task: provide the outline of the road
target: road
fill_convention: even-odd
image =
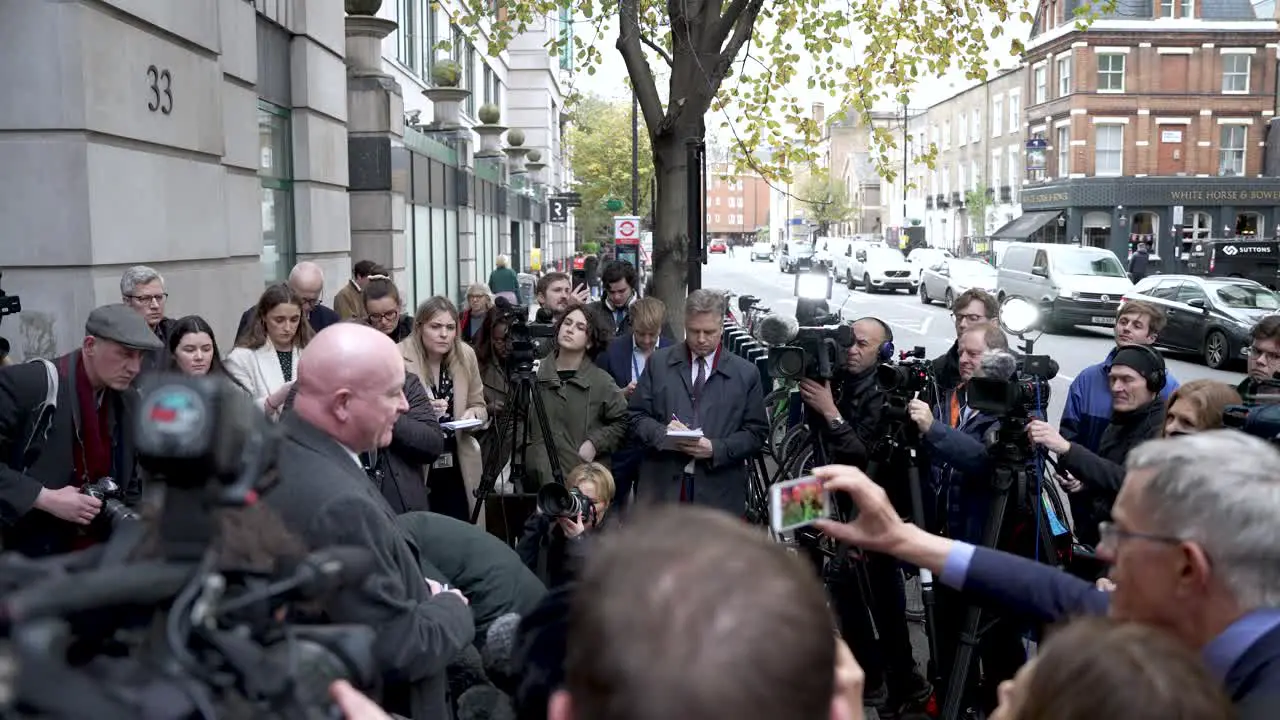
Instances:
[[[940,305],[922,305],[918,296],[899,291],[891,294],[869,294],[861,290],[850,291],[843,285],[835,284],[830,304],[833,308],[842,307],[845,318],[876,316],[893,328],[897,350],[908,350],[918,345],[924,346],[929,358],[938,357],[954,343],[955,331],[950,312]],[[703,270],[703,287],[730,290],[735,293],[756,295],[775,312],[793,315],[795,308],[793,290],[795,276],[783,274],[775,263],[751,262],[745,252],[735,256],[713,255]],[[1083,369],[1102,360],[1115,344],[1110,329],[1094,328],[1078,328],[1072,334],[1058,335],[1044,334],[1034,340],[1035,354],[1047,354],[1059,363],[1060,372],[1051,383],[1049,411],[1051,422],[1056,425],[1061,415],[1070,383]],[[1243,377],[1243,365],[1234,372],[1214,371],[1190,358],[1167,357],[1170,370],[1180,383],[1204,377],[1236,385]]]

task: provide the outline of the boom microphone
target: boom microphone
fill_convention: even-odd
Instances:
[[[777,314],[770,314],[763,318],[756,333],[761,342],[773,346],[785,345],[793,340],[799,332],[799,323],[795,318]]]
[[[516,642],[522,617],[515,613],[508,613],[497,618],[489,626],[481,652],[486,672],[495,684],[505,688],[509,681],[517,677],[518,671],[516,664]]]
[[[981,359],[981,377],[988,379],[1006,381],[1012,379],[1017,369],[1017,360],[1010,352],[999,350],[986,352]]]
[[[517,720],[517,715],[512,701],[510,697],[495,687],[487,685],[476,685],[460,695],[457,702],[458,710],[458,720]]]
[[[34,619],[61,617],[98,608],[134,605],[154,605],[174,597],[190,579],[196,567],[159,562],[146,562],[71,574],[33,585],[7,599],[0,607],[0,622],[12,624]]]

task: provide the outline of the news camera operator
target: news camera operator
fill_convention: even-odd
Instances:
[[[993,478],[996,464],[988,452],[986,438],[998,429],[1000,418],[968,407],[968,385],[971,378],[1000,376],[1009,380],[1016,361],[1008,354],[1008,339],[998,325],[983,322],[970,325],[958,338],[957,387],[943,393],[936,409],[919,399],[911,400],[906,410],[916,425],[932,461],[932,485],[943,507],[933,508],[940,516],[934,519],[950,538],[981,545],[992,511],[994,495]],[[996,687],[1014,675],[1027,658],[1020,638],[1025,628],[1007,618],[995,617],[990,629],[982,634],[978,647],[983,673],[980,697],[966,696],[969,702],[980,704],[989,712],[997,705]],[[935,618],[940,667],[952,668],[967,609],[967,602],[955,593],[939,587],[937,613]],[[1002,531],[1002,541],[1010,541],[1011,533]]]
[[[904,582],[896,561],[878,553],[866,554],[867,594],[859,585],[855,573],[839,572],[828,583],[842,628],[866,674],[866,704],[877,708],[881,718],[893,718],[922,706],[928,700],[932,687],[917,671],[907,625]],[[876,367],[893,356],[892,330],[880,319],[866,316],[852,323],[853,342],[847,349],[845,366],[831,384],[806,378],[799,382],[800,397],[807,407],[822,418],[819,427],[829,462],[866,468],[872,447],[883,432],[881,413],[886,397],[876,381]],[[909,507],[904,483],[887,487],[886,491],[899,497],[899,508]],[[887,475],[901,477],[901,468],[893,468]]]
[[[122,303],[98,307],[89,314],[81,347],[52,361],[39,360],[0,368],[0,522],[4,522],[3,547],[34,557],[62,554],[97,542],[103,537],[107,521],[140,502],[143,483],[137,472],[132,427],[138,397],[133,387],[146,353],[165,347],[141,315]],[[105,500],[112,513],[99,519]],[[95,489],[109,491],[94,496]]]
[[[978,288],[963,291],[952,303],[952,314],[956,331],[956,340],[948,351],[932,361],[933,373],[937,387],[936,391],[939,395],[952,391],[963,382],[960,370],[960,337],[971,328],[980,324],[997,324],[1000,312],[1000,306],[997,298],[986,291]]]
[[[1165,405],[1161,395],[1166,386],[1167,376],[1164,358],[1147,345],[1129,345],[1117,349],[1106,370],[1112,402],[1110,423],[1103,432],[1097,454],[1079,443],[1068,441],[1050,424],[1039,419],[1028,424],[1028,434],[1035,444],[1058,455],[1058,468],[1071,476],[1060,481],[1069,498],[1077,537],[1084,545],[1095,546],[1099,543],[1098,524],[1108,518],[1124,478],[1124,462],[1130,451],[1145,441],[1160,436],[1164,429]]]
[[[592,462],[576,466],[566,477],[566,484],[577,503],[576,512],[568,515],[552,515],[539,510],[526,521],[522,537],[516,549],[525,565],[531,570],[550,588],[560,587],[572,581],[580,565],[587,536],[605,530],[613,524],[610,511],[617,489],[612,474],[606,466],[599,463]]]

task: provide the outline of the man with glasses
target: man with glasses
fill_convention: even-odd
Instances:
[[[1280,315],[1269,315],[1258,322],[1251,331],[1251,344],[1248,350],[1248,377],[1237,386],[1238,393],[1248,402],[1251,396],[1259,394],[1259,381],[1273,380],[1280,371]],[[1262,394],[1277,394],[1274,390]]]
[[[161,342],[162,346],[156,349],[146,351],[142,358],[142,372],[147,372],[161,365],[167,350],[167,340],[169,331],[175,321],[165,315],[167,296],[164,278],[154,268],[140,265],[128,268],[122,275],[120,282],[123,303],[142,316],[151,330]]]
[[[954,301],[952,307],[957,339],[946,353],[932,361],[933,370],[939,394],[949,393],[961,384],[959,340],[968,330],[978,325],[998,321],[999,317],[999,301],[985,290],[974,288],[961,293]]]
[[[289,274],[287,284],[302,300],[302,312],[316,333],[331,325],[341,322],[338,313],[322,304],[324,284],[324,275],[322,269],[314,262],[305,261],[297,263]],[[254,306],[250,306],[242,315],[237,330],[237,337],[243,335],[252,319]]]
[[[1114,591],[1101,592],[1088,582],[1035,561],[933,535],[901,521],[882,490],[854,468],[832,467],[816,470],[831,490],[848,493],[861,512],[850,524],[820,522],[820,529],[835,539],[894,556],[908,563],[933,570],[944,583],[1017,609],[1048,625],[1080,614],[1101,614],[1160,627],[1201,652],[1206,664],[1221,680],[1241,720],[1272,719],[1280,702],[1280,540],[1280,452],[1267,442],[1233,430],[1216,430],[1147,442],[1130,453],[1125,480],[1108,522],[1100,523],[1098,556],[1110,565]]]

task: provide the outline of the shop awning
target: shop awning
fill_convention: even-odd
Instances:
[[[1054,221],[1061,215],[1061,211],[1048,211],[1044,212],[1037,212],[1025,213],[1007,224],[991,235],[993,239],[1012,240],[1025,240],[1049,223]]]

